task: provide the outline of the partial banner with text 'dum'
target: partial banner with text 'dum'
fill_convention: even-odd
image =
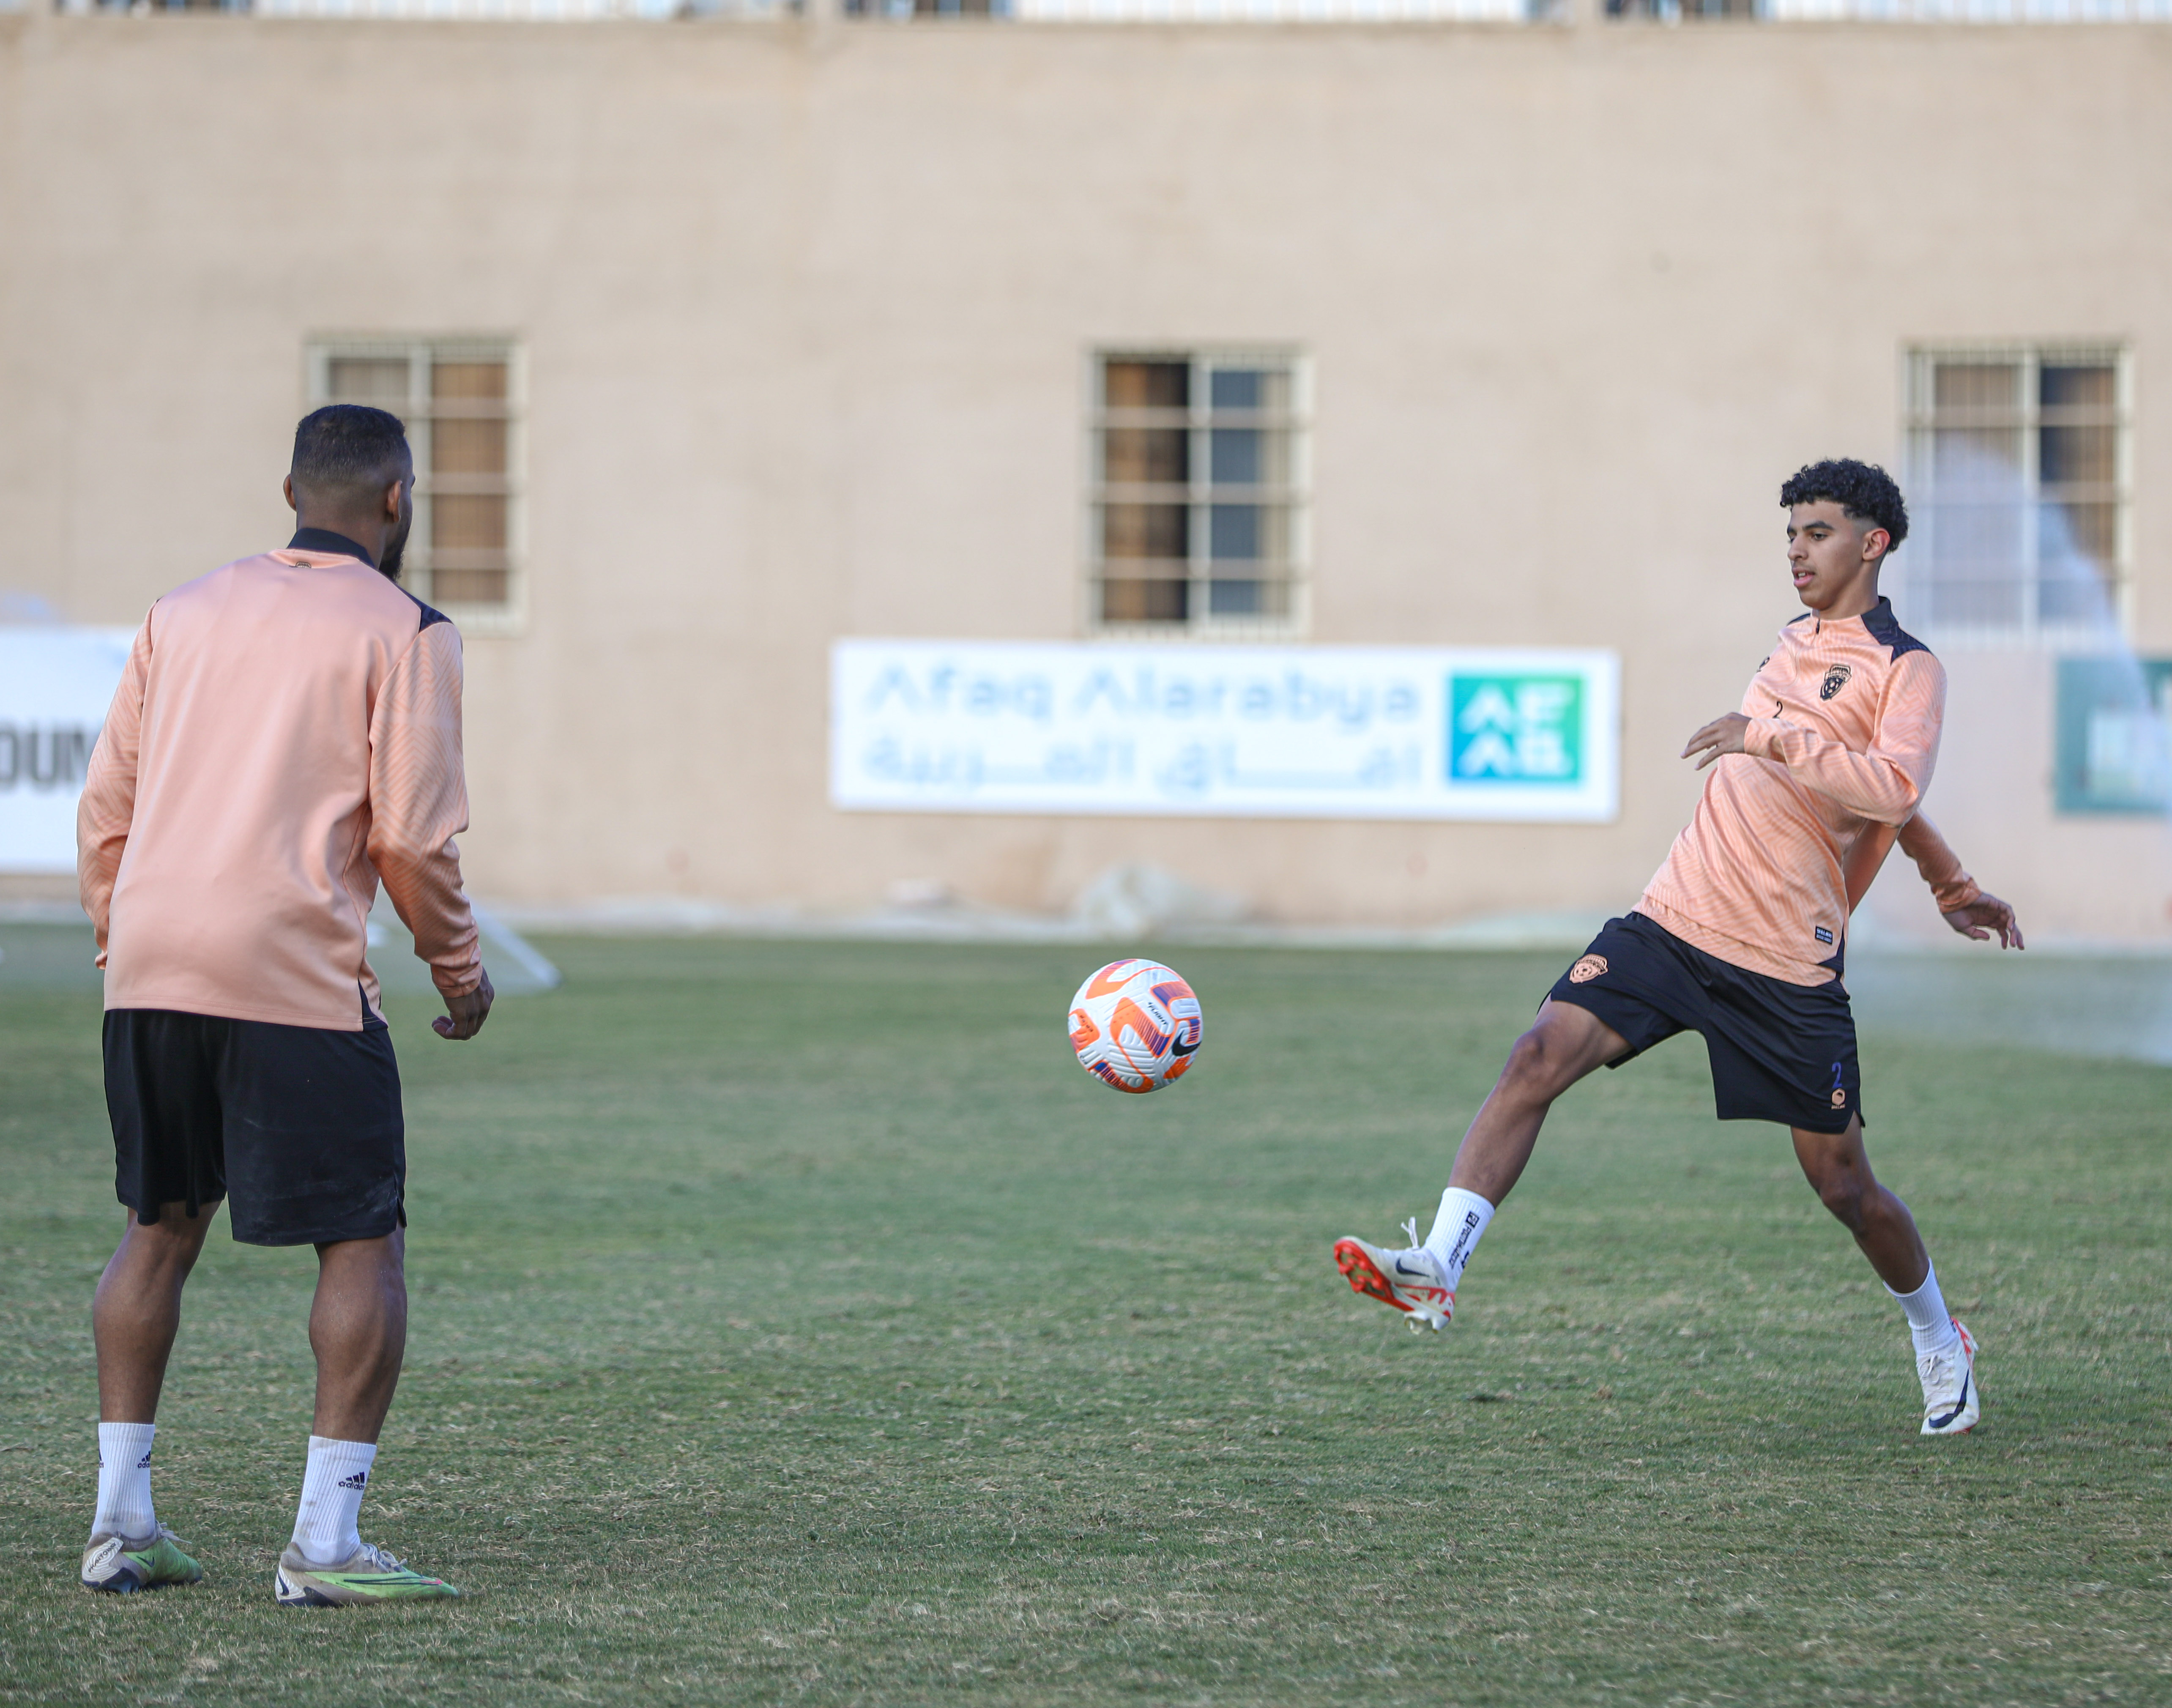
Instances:
[[[135,637],[132,629],[34,626],[0,626],[0,873],[66,873],[76,867],[76,809],[88,764]]]
[[[1620,669],[1617,654],[1595,650],[1152,645],[844,639],[832,645],[830,798],[839,808],[881,811],[1608,822],[1618,814]]]

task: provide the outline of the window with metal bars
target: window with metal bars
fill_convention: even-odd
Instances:
[[[966,17],[1006,19],[1013,15],[1013,0],[841,0],[843,15],[854,18],[882,18],[892,19]]]
[[[1908,359],[1906,431],[1912,538],[1895,564],[1902,572],[1912,620],[1931,628],[2003,640],[2053,642],[2125,625],[2131,577],[2130,379],[2126,353],[2115,346],[2013,346],[1911,352]]]
[[[418,341],[366,338],[318,340],[309,349],[309,407],[331,403],[365,404],[388,410],[404,421],[416,460],[415,516],[402,572],[403,583],[419,597],[480,632],[517,622],[521,604],[519,486],[521,406],[518,351],[508,341],[470,338]]]
[[[1669,23],[1710,19],[1747,20],[1762,18],[1767,11],[1767,0],[1604,0],[1603,11],[1609,19],[1648,19]],[[1546,15],[1551,19],[1558,15],[1550,9]]]
[[[1306,540],[1304,368],[1291,353],[1109,353],[1094,359],[1091,424],[1092,481],[1089,509],[1090,626],[1097,628],[1288,633],[1301,622]]]

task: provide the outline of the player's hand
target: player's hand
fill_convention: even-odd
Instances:
[[[1981,893],[1975,901],[1965,906],[1944,911],[1944,916],[1954,932],[1975,940],[1987,941],[1995,934],[2003,948],[2024,949],[2023,936],[2010,904],[1988,893]]]
[[[1691,737],[1680,757],[1697,756],[1696,770],[1703,770],[1723,755],[1745,753],[1744,736],[1750,720],[1742,713],[1732,712],[1706,724]]]
[[[465,995],[444,997],[448,1015],[433,1018],[432,1026],[440,1037],[456,1042],[471,1038],[481,1029],[493,1003],[494,991],[487,971],[479,968],[480,981],[476,990]]]

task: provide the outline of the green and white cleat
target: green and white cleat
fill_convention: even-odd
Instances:
[[[1918,1357],[1917,1366],[1924,1400],[1924,1416],[1920,1433],[1926,1436],[1956,1436],[1968,1432],[1980,1420],[1983,1399],[1974,1378],[1977,1346],[1968,1329],[1955,1319],[1956,1340],[1951,1350]]]
[[[460,1592],[447,1582],[409,1569],[387,1550],[363,1542],[350,1558],[336,1565],[319,1565],[308,1561],[290,1544],[279,1558],[275,1579],[276,1598],[280,1605],[297,1607],[360,1606],[389,1602],[458,1598]]]
[[[166,1585],[197,1583],[205,1576],[199,1562],[182,1550],[174,1533],[160,1524],[151,1538],[139,1541],[113,1535],[94,1536],[85,1550],[80,1580],[84,1587],[100,1592],[125,1593]]]

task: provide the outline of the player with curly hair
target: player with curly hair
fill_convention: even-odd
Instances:
[[[1919,809],[1938,748],[1945,690],[1944,669],[1923,644],[1901,629],[1878,585],[1883,562],[1908,533],[1903,495],[1883,468],[1844,459],[1807,465],[1782,486],[1792,581],[1806,612],[1784,626],[1739,706],[1696,731],[1681,754],[1709,774],[1697,809],[1633,910],[1610,921],[1551,990],[1464,1138],[1429,1236],[1399,1249],[1345,1238],[1335,1248],[1336,1261],[1355,1290],[1407,1313],[1413,1327],[1445,1328],[1463,1273],[1494,1211],[1521,1175],[1552,1102],[1598,1066],[1617,1067],[1681,1030],[1698,1031],[1707,1043],[1719,1118],[1770,1120],[1790,1127],[1797,1159],[1826,1207],[1846,1226],[1907,1318],[1915,1346],[1927,1436],[1965,1433],[1981,1416],[1973,1339],[1947,1310],[1926,1247],[1905,1204],[1874,1179],[1865,1149],[1854,1023],[1842,975],[1848,919],[1896,841],[1917,865],[1952,929],[1971,938],[2023,947],[2012,907],[1980,889]]]

